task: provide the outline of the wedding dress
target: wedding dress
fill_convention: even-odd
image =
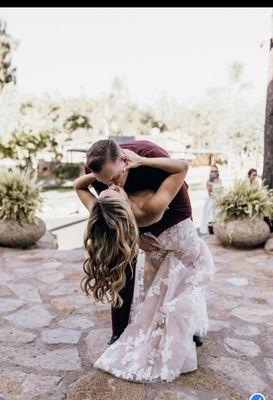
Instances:
[[[181,374],[197,369],[197,361],[196,346],[192,339],[194,334],[202,336],[206,335],[208,327],[208,319],[206,305],[205,290],[214,275],[215,268],[211,254],[205,242],[199,238],[193,223],[189,218],[164,231],[157,239],[163,251],[155,251],[145,255],[146,261],[154,266],[156,274],[148,290],[144,293],[144,263],[143,256],[138,257],[133,305],[131,315],[131,322],[117,341],[106,349],[96,362],[94,366],[123,379],[147,383],[162,381],[170,382]]]

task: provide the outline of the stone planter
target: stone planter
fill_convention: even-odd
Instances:
[[[271,254],[273,254],[273,236],[271,237],[266,241],[264,249],[265,251]]]
[[[37,224],[32,224],[20,225],[17,221],[13,220],[5,220],[0,222],[0,245],[8,247],[26,247],[31,245],[38,241],[46,232],[46,226],[43,220],[37,217]]]
[[[226,223],[216,222],[213,226],[215,235],[222,243],[235,246],[235,247],[248,248],[264,243],[268,239],[270,235],[270,231],[269,227],[263,220],[259,219],[249,220],[251,219],[240,219],[232,221]]]

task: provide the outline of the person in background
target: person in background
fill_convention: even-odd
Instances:
[[[206,234],[213,233],[213,229],[211,224],[213,221],[215,214],[213,207],[213,203],[214,201],[213,196],[216,190],[217,190],[222,187],[222,182],[219,176],[219,170],[217,166],[215,165],[211,165],[210,171],[209,178],[206,183],[208,193],[208,197],[205,202],[202,215],[202,220],[200,228],[200,233],[202,234]]]
[[[256,182],[257,184],[257,179],[258,173],[257,175],[257,170],[253,168],[251,168],[248,172],[248,178],[250,182],[251,183]]]

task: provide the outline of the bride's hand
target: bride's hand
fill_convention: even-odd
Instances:
[[[122,149],[123,153],[126,158],[128,163],[126,167],[126,169],[136,168],[140,166],[142,163],[142,159],[144,158],[140,156],[136,153],[128,149]]]

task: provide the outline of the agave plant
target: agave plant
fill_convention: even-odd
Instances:
[[[36,222],[36,212],[40,209],[42,202],[39,186],[35,182],[28,174],[17,169],[13,170],[8,170],[4,168],[0,170],[0,221],[8,219],[15,220],[21,224],[34,223]]]
[[[237,180],[232,188],[228,190],[225,190],[215,199],[214,206],[217,210],[217,219],[226,222],[238,219],[252,219],[257,218],[261,219],[268,218],[272,218],[273,214],[273,193],[265,186],[254,183],[251,184],[248,179],[246,180]]]

